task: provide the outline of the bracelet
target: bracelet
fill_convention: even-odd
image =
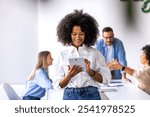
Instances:
[[[92,77],[94,77],[96,73],[96,71],[92,70],[92,74],[89,75]]]
[[[123,66],[121,70],[124,71],[125,70],[125,66]]]

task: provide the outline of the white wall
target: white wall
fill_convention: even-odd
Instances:
[[[1,40],[0,47],[0,55],[1,55],[0,59],[1,63],[0,72],[0,82],[23,83],[35,64],[35,58],[38,51],[45,50],[50,50],[54,59],[54,63],[61,47],[61,44],[57,42],[56,28],[60,20],[67,14],[71,12],[75,9],[82,9],[96,18],[99,24],[99,28],[101,31],[103,27],[107,26],[111,26],[114,30],[116,37],[120,38],[123,42],[126,50],[128,65],[132,67],[136,67],[140,66],[139,56],[141,47],[147,43],[149,43],[150,36],[149,32],[150,22],[149,24],[150,18],[149,12],[148,14],[141,12],[142,2],[134,2],[135,8],[134,16],[136,16],[135,21],[135,25],[132,25],[128,22],[126,22],[126,17],[123,10],[127,2],[122,2],[119,0],[0,0],[0,42]]]
[[[57,41],[56,32],[56,28],[60,20],[67,14],[71,12],[75,9],[81,9],[95,17],[99,24],[99,26],[100,32],[104,26],[110,26],[114,29],[115,35],[116,37],[120,38],[123,42],[125,47],[128,64],[130,66],[134,68],[136,68],[140,66],[140,51],[142,47],[143,46],[148,43],[150,44],[149,40],[150,40],[149,28],[150,26],[150,17],[149,13],[142,13],[141,8],[143,3],[142,1],[134,2],[133,1],[134,9],[133,13],[135,17],[134,23],[130,22],[127,22],[127,18],[125,9],[127,2],[122,2],[119,0],[48,0],[42,1],[43,0],[39,1],[39,39],[41,43],[40,43],[39,47],[41,50],[45,48],[46,48],[52,51],[54,57],[57,57],[57,53],[59,53],[60,48],[59,50],[60,45],[55,41]]]
[[[38,7],[37,0],[0,0],[0,63],[1,67],[0,68],[0,83],[4,82],[13,83],[24,83],[33,66],[35,62],[35,54],[37,53],[38,49],[38,34],[37,36],[38,30]]]

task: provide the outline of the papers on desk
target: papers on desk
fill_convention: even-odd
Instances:
[[[102,93],[107,92],[117,92],[117,89],[112,89],[103,88],[99,91]]]
[[[126,84],[121,80],[112,80],[110,83],[106,84],[102,84],[100,88],[101,92],[117,92],[117,87],[123,86]]]
[[[109,87],[111,86],[104,85],[106,86],[101,86],[100,89],[101,92],[116,92],[117,91],[117,87],[113,86]]]
[[[124,86],[125,84],[125,82],[121,80],[111,80],[111,81],[108,85],[108,87],[115,87]]]

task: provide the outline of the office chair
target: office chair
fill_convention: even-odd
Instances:
[[[3,83],[2,85],[10,101],[11,100],[21,100],[21,99],[17,94],[13,88],[7,83]]]

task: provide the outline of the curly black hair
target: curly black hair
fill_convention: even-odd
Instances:
[[[150,65],[150,45],[145,45],[142,49],[146,56],[146,58],[148,61],[149,67]]]
[[[85,37],[84,44],[89,47],[90,46],[94,45],[99,35],[99,31],[98,27],[99,25],[95,19],[96,18],[94,18],[87,13],[83,13],[83,10],[74,10],[74,12],[67,15],[61,20],[57,27],[57,30],[58,42],[60,42],[64,45],[70,45],[72,42],[71,36],[72,30],[74,26],[80,26],[82,31],[85,33]]]

